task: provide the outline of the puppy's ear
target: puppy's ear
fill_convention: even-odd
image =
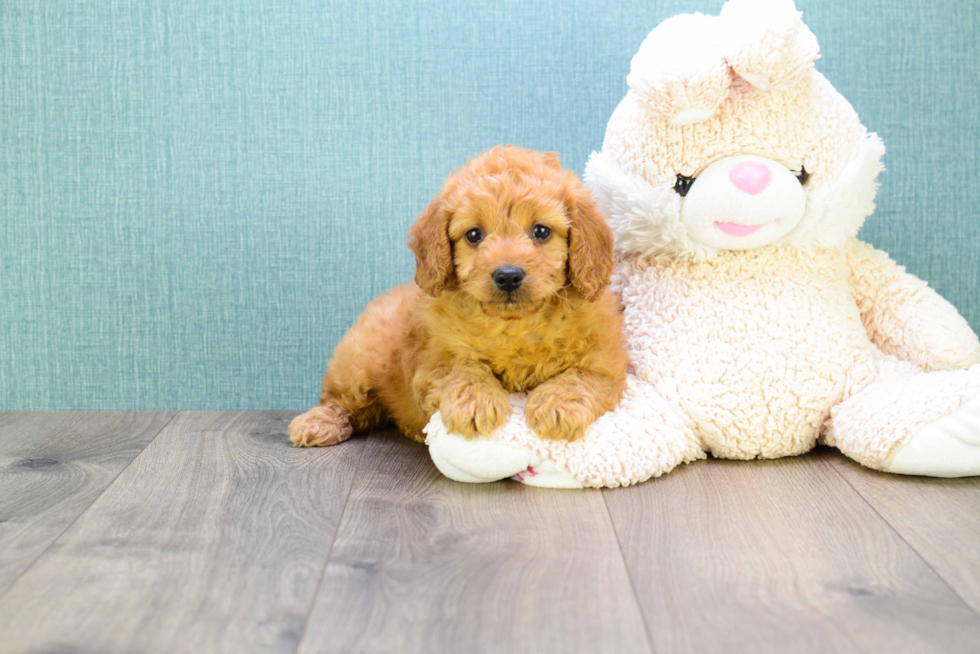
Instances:
[[[409,245],[416,257],[415,281],[429,296],[438,296],[443,289],[450,284],[454,276],[454,264],[448,232],[449,217],[443,205],[442,194],[434,198],[428,207],[418,218],[411,228],[409,234]]]
[[[569,233],[568,278],[573,287],[590,302],[596,300],[605,288],[609,285],[614,267],[613,236],[610,229],[587,189],[576,179],[569,184],[566,199],[571,223]]]

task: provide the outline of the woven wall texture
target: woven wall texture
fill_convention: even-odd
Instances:
[[[356,1],[310,0],[109,0],[83,3],[64,0],[4,0],[0,5],[0,409],[305,408],[314,402],[328,353],[370,298],[413,274],[403,233],[451,169],[486,147],[507,142],[560,152],[565,163],[581,171],[590,151],[600,147],[606,121],[625,91],[629,61],[647,32],[669,15],[696,10],[717,14],[722,0],[496,0]],[[879,206],[862,235],[932,284],[980,329],[980,111],[980,2],[968,0],[799,0],[804,19],[822,42],[821,71],[850,99],[869,128],[880,133],[889,149]]]

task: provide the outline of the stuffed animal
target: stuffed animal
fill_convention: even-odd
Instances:
[[[591,155],[584,176],[615,234],[618,267],[613,286],[622,294],[627,346],[632,361],[626,394],[617,409],[600,417],[580,441],[542,441],[527,426],[520,397],[513,397],[510,421],[490,438],[467,440],[446,431],[437,413],[425,429],[432,459],[444,474],[459,481],[480,482],[513,476],[527,484],[566,487],[616,487],[640,482],[710,454],[733,460],[803,455],[821,441],[868,467],[895,473],[948,477],[980,475],[980,341],[954,307],[884,254],[855,237],[872,209],[885,146],[874,132],[869,134],[846,99],[814,68],[819,45],[790,0],[730,0],[718,16],[678,15],[652,30],[632,61],[627,93],[609,120],[602,151]]]

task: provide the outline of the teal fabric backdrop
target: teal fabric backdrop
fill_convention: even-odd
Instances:
[[[648,31],[669,15],[696,10],[717,14],[722,0],[565,0],[539,4],[524,0],[315,2],[311,0],[110,0],[91,2],[2,0],[0,21],[0,409],[305,408],[313,403],[329,352],[368,300],[392,285],[411,278],[413,261],[404,243],[405,230],[451,169],[482,149],[503,142],[560,152],[565,163],[581,172],[589,152],[600,147],[607,118],[624,93],[629,60]],[[964,0],[799,0],[806,21],[823,45],[819,69],[850,99],[869,128],[881,134],[889,150],[878,209],[862,235],[932,284],[980,329],[980,112],[980,2]]]

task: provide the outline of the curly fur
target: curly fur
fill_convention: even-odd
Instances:
[[[320,405],[296,418],[290,425],[291,440],[298,446],[331,445],[347,439],[353,433],[392,421],[408,437],[422,442],[422,429],[438,409],[449,427],[469,437],[490,433],[502,425],[510,412],[508,392],[528,392],[527,415],[529,423],[543,438],[574,440],[601,414],[616,407],[625,387],[628,358],[622,344],[622,320],[617,299],[607,291],[614,263],[612,233],[574,172],[562,170],[557,156],[508,146],[495,148],[473,159],[451,176],[410,230],[409,243],[416,256],[416,284],[402,286],[371,302],[337,347],[324,378]],[[502,266],[517,266],[526,273],[522,285],[512,293],[504,293],[493,284],[492,273]],[[467,231],[480,228],[484,239],[474,246],[465,239]],[[547,240],[533,237],[536,224],[552,229]]]

